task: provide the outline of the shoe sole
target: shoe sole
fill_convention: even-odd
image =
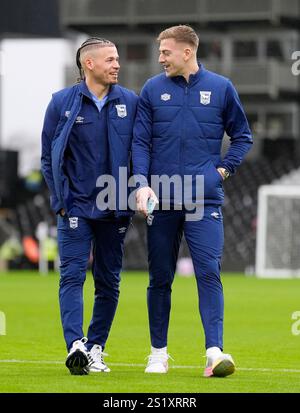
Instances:
[[[235,365],[234,364],[231,360],[226,359],[221,361],[216,365],[216,366],[212,368],[212,375],[218,377],[225,377],[234,373],[235,369]]]
[[[95,370],[89,369],[89,372],[92,373],[110,373],[110,370]]]
[[[76,350],[67,358],[66,363],[65,363],[71,374],[72,375],[86,375],[89,373],[88,368],[88,359],[86,355],[81,351],[80,350]]]
[[[145,370],[145,373],[150,374],[166,374],[168,371],[168,365],[167,365],[164,370],[165,371],[147,371],[147,367]]]
[[[89,368],[89,372],[94,373],[109,373],[110,371],[110,369],[101,369],[103,370],[97,369]]]

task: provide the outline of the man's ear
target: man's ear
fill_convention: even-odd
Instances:
[[[92,58],[87,58],[85,61],[85,65],[88,69],[92,70],[94,66],[94,64]]]
[[[191,48],[187,47],[184,50],[184,61],[186,62],[190,59],[193,54],[193,52]]]

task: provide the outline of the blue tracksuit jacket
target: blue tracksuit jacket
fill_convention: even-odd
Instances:
[[[232,175],[253,143],[247,120],[237,93],[229,79],[209,71],[200,64],[200,69],[195,75],[191,75],[188,84],[182,76],[168,78],[165,74],[160,74],[148,80],[143,87],[139,101],[134,130],[133,149],[133,174],[145,176],[149,183],[150,175],[193,175],[204,175],[204,204],[221,205],[224,197],[220,174],[216,171],[216,167],[225,167]],[[224,131],[230,136],[231,146],[225,157],[221,160],[221,148]]]
[[[67,211],[71,209],[72,197],[69,190],[69,183],[68,178],[64,172],[64,154],[72,128],[77,119],[79,113],[81,109],[84,86],[84,81],[71,87],[62,90],[54,94],[46,112],[42,134],[42,157],[41,161],[43,174],[51,193],[51,207],[57,213],[62,207]],[[131,154],[132,132],[138,97],[131,91],[118,85],[113,85],[110,91],[107,112],[107,119],[108,137],[110,169],[109,173],[116,179],[116,189],[119,183],[119,167],[127,167],[129,175]],[[118,196],[117,199],[117,209],[116,216],[132,214],[131,212],[118,210]],[[51,115],[54,109],[59,116],[59,123]],[[117,105],[126,105],[126,112],[118,110]]]

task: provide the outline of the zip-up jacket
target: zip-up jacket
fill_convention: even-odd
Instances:
[[[69,189],[69,180],[64,171],[64,156],[71,130],[75,122],[78,121],[78,115],[82,106],[84,83],[82,82],[53,94],[52,99],[49,104],[46,112],[42,134],[42,146],[41,169],[50,191],[51,206],[56,214],[63,207],[67,212],[71,209],[72,198]],[[113,85],[108,96],[107,109],[107,121],[110,173],[115,179],[117,191],[119,187],[119,167],[126,167],[129,177],[131,155],[132,133],[138,97],[135,93],[125,88],[118,85]],[[132,214],[132,212],[119,207],[119,196],[116,197],[117,205],[116,216]],[[101,150],[101,148],[95,148],[95,150]]]
[[[222,185],[223,180],[216,168],[223,167],[233,175],[252,145],[252,137],[246,117],[237,93],[230,80],[222,76],[209,71],[201,65],[199,71],[190,77],[188,83],[183,76],[168,77],[164,74],[160,74],[148,80],[143,87],[139,101],[134,130],[133,149],[133,174],[141,176],[144,180],[143,185],[151,185],[150,179],[152,175],[161,175],[165,174],[169,177],[177,174],[182,178],[186,175],[193,175],[193,185],[196,185],[195,176],[204,175],[204,204],[222,205],[224,195]],[[221,159],[221,149],[224,132],[229,135],[231,144],[225,158]]]

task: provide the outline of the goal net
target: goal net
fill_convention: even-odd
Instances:
[[[258,197],[257,231],[256,252],[256,275],[260,277],[279,278],[300,277],[300,185],[264,185],[259,188]]]

